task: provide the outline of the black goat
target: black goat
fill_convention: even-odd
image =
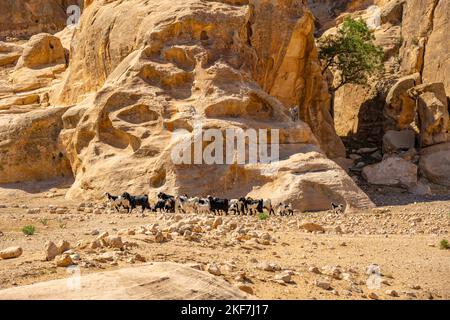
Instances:
[[[210,210],[215,214],[220,214],[221,210],[222,211],[227,215],[228,215],[229,205],[229,200],[227,199],[222,199],[215,197],[209,196],[207,197],[210,203]]]
[[[137,206],[141,206],[142,210],[142,213],[147,209],[151,210],[150,203],[149,205],[148,195],[132,196],[127,192],[125,192],[122,196],[123,198],[128,200],[130,204],[131,208],[131,211],[137,207]]]

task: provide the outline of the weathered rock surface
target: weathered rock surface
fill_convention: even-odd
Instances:
[[[390,153],[394,152],[398,150],[409,150],[410,148],[414,148],[415,144],[415,131],[407,129],[406,130],[398,131],[389,130],[383,137],[383,153]]]
[[[207,273],[179,264],[167,262],[156,262],[129,268],[84,275],[82,281],[83,290],[67,290],[67,279],[56,280],[38,283],[32,285],[8,289],[0,291],[0,299],[58,299],[67,300],[78,299],[85,300],[89,299],[98,300],[104,299],[108,300],[137,299],[141,300],[166,299],[197,299],[201,300],[210,299],[226,300],[231,299],[247,299],[248,297],[245,293],[221,279]]]
[[[420,84],[420,74],[415,74],[406,76],[401,78],[392,86],[387,95],[386,100],[386,104],[384,109],[384,113],[387,118],[393,120],[393,121],[398,129],[403,129],[408,127],[413,122],[414,122],[417,110],[415,100],[408,95],[408,90]]]
[[[54,33],[62,29],[66,26],[68,17],[66,10],[69,5],[82,3],[77,0],[30,0],[26,1],[4,0],[0,4],[0,40],[9,37],[25,38],[43,32],[47,32]]]
[[[362,173],[365,179],[371,184],[388,185],[398,185],[408,187],[410,187],[417,184],[417,173],[418,169],[416,165],[399,157],[388,157],[381,162],[376,164],[364,167]]]
[[[405,4],[403,12],[402,31],[404,43],[401,49],[401,71],[405,74],[422,71],[423,83],[443,82],[447,96],[450,96],[450,80],[448,76],[450,72],[450,43],[448,40],[448,31],[450,28],[450,19],[448,13],[450,10],[450,5],[449,1],[430,0],[407,0]]]
[[[446,186],[450,186],[450,142],[446,142],[448,143],[439,144],[422,149],[419,164],[420,171],[431,181],[437,184]]]
[[[410,95],[417,100],[417,106],[419,118],[421,142],[423,146],[427,146],[445,142],[450,140],[450,125],[448,105],[445,89],[443,83],[432,83],[416,86],[408,91]]]
[[[64,130],[58,135],[60,121],[49,116],[47,126],[54,129],[45,144],[58,151],[57,157],[44,150],[42,157],[48,157],[57,163],[49,170],[43,170],[51,161],[44,159],[38,161],[42,173],[8,155],[8,163],[3,166],[9,173],[2,183],[69,175],[66,156],[76,180],[68,196],[97,194],[104,191],[105,186],[120,189],[125,181],[133,180],[133,192],[141,192],[150,186],[155,191],[191,191],[197,188],[195,176],[210,177],[215,183],[203,182],[205,195],[222,187],[225,194],[240,195],[251,192],[253,186],[262,187],[268,183],[274,187],[297,181],[284,198],[291,199],[302,185],[308,190],[339,187],[345,189],[335,195],[351,206],[358,206],[356,198],[364,198],[362,206],[372,205],[353,183],[347,184],[348,176],[323,155],[309,152],[322,150],[331,155],[343,155],[343,145],[335,133],[327,107],[330,100],[321,74],[312,33],[312,17],[299,1],[287,4],[280,0],[267,7],[257,4],[250,6],[215,2],[201,3],[196,0],[175,2],[159,1],[150,5],[158,12],[145,18],[140,15],[150,4],[135,0],[119,4],[94,2],[85,8],[80,30],[74,33],[70,63],[59,97],[51,96],[49,102],[71,103],[81,101],[62,116]],[[173,165],[169,153],[180,142],[171,134],[178,129],[191,130],[199,119],[205,128],[280,128],[280,157],[291,163],[288,170],[297,170],[301,157],[323,159],[317,166],[339,176],[330,183],[326,173],[284,176],[284,182],[269,171],[274,168],[242,165],[208,166]],[[39,35],[25,46],[44,49],[26,49],[13,74],[38,67],[52,74],[54,66],[63,72],[63,44],[54,36]],[[325,191],[303,207],[309,209],[328,208],[329,197]],[[288,117],[287,108],[300,101],[301,122],[293,123]],[[132,169],[122,173],[116,171],[118,163]],[[179,25],[164,19],[169,15],[177,17]],[[137,18],[131,23],[123,17],[133,13]],[[154,30],[150,33],[140,31],[131,38],[132,30]],[[267,33],[268,27],[286,32]],[[19,123],[26,115],[13,118]],[[19,174],[16,168],[26,167]],[[17,142],[8,136],[6,141]],[[31,91],[32,85],[22,89]]]
[[[0,251],[0,258],[3,259],[11,259],[16,258],[22,255],[23,251],[21,247],[8,247],[8,248],[1,250]]]
[[[0,42],[0,67],[2,66],[13,65],[18,61],[21,56],[23,49],[20,45],[11,44],[11,43]]]
[[[61,108],[52,108],[45,110],[39,110],[25,114],[19,117],[13,115],[0,117],[0,183],[11,183],[20,181],[49,179],[57,177],[71,177],[71,171],[70,164],[65,155],[64,148],[59,144],[58,137],[63,125],[60,117],[68,109],[63,107]]]

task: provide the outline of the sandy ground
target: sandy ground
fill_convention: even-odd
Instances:
[[[124,251],[115,250],[118,255],[111,261],[97,258],[114,250],[108,248],[90,250],[72,249],[82,257],[79,264],[82,274],[120,268],[137,262],[133,257],[139,253],[148,261],[171,261],[181,263],[194,263],[203,268],[209,263],[215,263],[220,269],[222,278],[234,285],[243,284],[235,278],[245,273],[245,285],[249,286],[259,299],[450,299],[450,250],[440,249],[439,243],[443,239],[450,239],[450,200],[446,194],[416,202],[390,190],[385,193],[375,190],[377,202],[386,202],[390,205],[366,211],[338,214],[330,212],[297,213],[292,217],[271,217],[263,222],[255,217],[224,217],[224,222],[234,220],[258,234],[268,233],[272,239],[269,244],[260,244],[256,241],[230,241],[230,232],[215,230],[205,233],[201,241],[190,241],[179,235],[164,243],[153,242],[153,236],[144,234],[122,235],[122,239],[131,245]],[[0,261],[0,288],[24,285],[46,280],[68,277],[67,269],[56,266],[55,261],[44,261],[44,245],[46,241],[68,240],[74,248],[78,240],[92,241],[96,237],[90,233],[94,230],[107,231],[111,234],[155,223],[164,224],[170,218],[162,214],[146,213],[144,217],[139,214],[107,213],[106,209],[99,214],[81,212],[77,210],[79,203],[68,201],[63,197],[68,187],[60,184],[56,189],[50,184],[26,184],[0,187],[0,250],[12,246],[22,246],[23,254],[18,258]],[[377,264],[381,272],[379,287],[368,287],[366,269],[373,264]],[[326,229],[326,233],[309,233],[297,227],[305,221],[315,222]],[[274,277],[284,270],[293,270],[291,283],[275,282]],[[48,205],[68,207],[68,212],[64,214],[52,214],[48,212]],[[264,271],[255,267],[263,262],[272,263],[282,271]],[[20,231],[24,225],[35,225],[35,235],[27,236]],[[316,286],[316,280],[326,280],[332,287],[326,290]],[[27,214],[27,208],[39,208],[42,212],[35,214]],[[389,295],[388,290],[396,291],[399,297]],[[393,205],[395,197],[402,200],[399,205]],[[196,217],[196,214],[187,214],[182,219]],[[338,225],[343,233],[335,232]],[[317,267],[321,274],[317,274],[313,267]]]

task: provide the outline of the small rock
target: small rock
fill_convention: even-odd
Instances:
[[[27,210],[27,214],[39,214],[41,211],[41,209],[39,208],[31,208]]]
[[[72,257],[71,259],[70,255],[62,254],[64,255],[59,255],[55,257],[55,262],[58,268],[59,267],[67,267],[73,264]]]
[[[113,247],[111,248],[115,248],[122,249],[123,248],[123,244],[122,240],[120,236],[113,236],[113,235],[105,238],[105,240],[108,246]]]
[[[157,232],[154,238],[154,241],[157,243],[161,243],[165,241],[165,237],[164,236],[161,232]]]
[[[0,251],[0,258],[5,259],[11,259],[16,258],[22,255],[23,251],[21,247],[17,247],[9,247],[5,249]]]
[[[212,227],[215,228],[216,228],[223,223],[223,219],[220,217],[216,217],[214,220]]]
[[[247,285],[242,284],[237,287],[240,289],[240,290],[252,295],[254,294],[253,288]]]
[[[70,250],[71,246],[69,242],[65,240],[61,240],[57,245],[58,249],[58,254],[61,254],[65,252],[66,251]]]
[[[316,278],[315,283],[316,286],[325,290],[329,290],[331,287],[331,285],[329,281],[324,279],[317,279]]]
[[[101,234],[97,236],[96,240],[100,240],[104,239],[109,236],[109,233],[108,232],[105,232],[101,233]]]
[[[280,280],[284,282],[285,283],[290,283],[291,281],[291,274],[287,273],[281,273],[274,276],[275,280]]]
[[[316,267],[309,267],[308,271],[316,274],[321,274],[321,271]]]
[[[378,300],[379,298],[377,294],[373,292],[369,293],[368,297],[373,300]]]
[[[52,260],[60,253],[58,248],[55,244],[55,243],[51,241],[47,241],[45,244],[44,248],[45,252],[45,257],[46,261],[50,261]]]
[[[221,275],[221,271],[219,267],[217,265],[213,264],[208,264],[206,270],[210,273],[214,275],[219,276]]]
[[[396,292],[398,291],[392,290],[387,290],[386,289],[385,294],[393,297],[397,297],[400,295]]]

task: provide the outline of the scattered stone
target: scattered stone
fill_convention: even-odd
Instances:
[[[395,152],[399,150],[408,150],[414,147],[415,143],[415,132],[409,128],[404,130],[398,131],[391,130],[387,131],[383,138],[383,153],[390,153]]]
[[[50,261],[54,259],[58,254],[60,254],[58,247],[56,246],[54,242],[50,241],[47,241],[45,244],[44,248],[45,252],[45,257],[46,261]]]
[[[309,267],[308,271],[316,274],[321,274],[321,272],[318,267],[312,266],[314,267]]]
[[[27,210],[27,214],[39,214],[41,211],[41,209],[39,208],[31,208]]]
[[[331,285],[329,281],[324,279],[317,279],[316,278],[315,283],[316,286],[325,290],[329,290],[331,289]]]
[[[220,217],[216,217],[214,220],[212,227],[215,228],[216,228],[223,223],[223,219]]]
[[[387,290],[385,291],[386,295],[388,295],[393,297],[397,297],[400,295],[396,292],[398,291],[392,290]]]
[[[164,236],[161,232],[157,232],[154,238],[154,241],[157,243],[161,243],[165,241],[165,237]]]
[[[100,240],[104,239],[109,236],[109,233],[108,232],[104,232],[100,234],[99,234],[96,239],[96,240]]]
[[[123,244],[122,240],[120,236],[114,236],[112,235],[107,237],[106,236],[105,240],[108,246],[113,247],[111,248],[115,248],[122,249],[123,248]]]
[[[280,280],[284,282],[285,283],[290,283],[291,281],[291,274],[286,272],[281,273],[274,276],[275,280]]]
[[[243,291],[251,295],[255,294],[254,293],[253,288],[249,286],[244,284],[240,284],[239,286],[238,284],[238,288]]]
[[[58,254],[61,254],[65,252],[66,251],[70,250],[71,246],[69,242],[65,240],[61,240],[57,245],[58,249]]]
[[[309,232],[325,232],[325,229],[320,225],[315,223],[309,222],[308,223],[304,223],[299,226],[300,229],[304,229]]]
[[[67,267],[73,264],[72,258],[69,256],[71,255],[63,254],[55,257],[55,262],[57,267]]]
[[[377,294],[373,292],[369,293],[368,297],[373,300],[378,300],[379,298]]]
[[[14,247],[9,247],[5,249],[0,251],[0,258],[5,259],[10,259],[17,258],[22,255],[23,251],[21,247],[16,246]]]
[[[219,276],[221,275],[221,271],[219,267],[215,264],[211,263],[213,264],[208,264],[206,270],[210,273],[214,275]]]

